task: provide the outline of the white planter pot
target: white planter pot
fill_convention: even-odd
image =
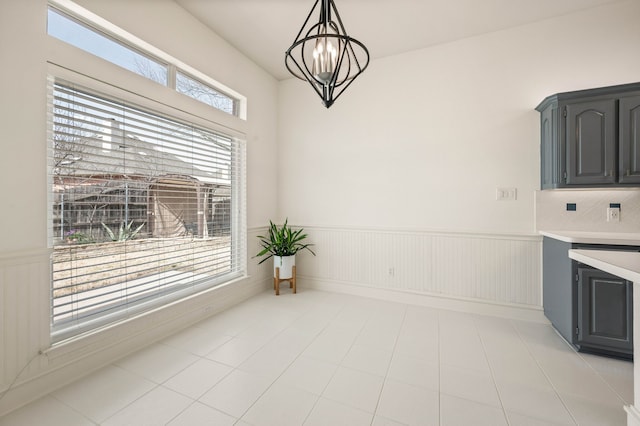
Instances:
[[[290,256],[282,256],[284,257],[277,256],[273,256],[274,262],[273,261],[274,269],[274,278],[276,275],[276,268],[280,268],[279,277],[281,279],[293,278],[293,266],[295,266],[295,255]]]

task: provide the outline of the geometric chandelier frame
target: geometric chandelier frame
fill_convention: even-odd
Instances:
[[[294,41],[285,54],[285,64],[290,73],[296,77],[309,83],[321,98],[324,105],[329,108],[344,91],[367,67],[370,59],[368,50],[360,41],[348,36],[333,0],[316,0],[314,5]],[[317,22],[310,21],[315,12],[320,14]]]

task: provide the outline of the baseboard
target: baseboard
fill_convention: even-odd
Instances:
[[[348,294],[394,302],[441,309],[527,321],[546,324],[550,324],[541,307],[525,305],[500,303],[478,299],[472,299],[394,289],[387,289],[375,288],[355,283],[332,280],[323,280],[302,276],[298,276],[298,287]]]

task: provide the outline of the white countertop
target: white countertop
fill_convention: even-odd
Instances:
[[[572,243],[597,244],[624,245],[640,245],[640,233],[606,232],[569,231],[545,231],[538,231],[542,235],[562,241]]]
[[[601,250],[587,250],[573,249],[568,251],[570,258],[633,282],[640,284],[640,252],[613,251]]]

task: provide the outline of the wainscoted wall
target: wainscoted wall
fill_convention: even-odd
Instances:
[[[536,191],[536,229],[541,230],[590,231],[615,232],[640,232],[640,190],[636,189],[567,190],[552,190]],[[610,203],[619,203],[621,207],[620,222],[606,222],[606,210]],[[576,211],[566,211],[566,203],[576,203]]]
[[[534,235],[490,235],[486,234],[380,230],[376,229],[351,229],[304,227],[314,245],[315,258],[306,252],[297,259],[299,279],[302,286],[348,292],[355,292],[376,297],[392,298],[400,294],[412,296],[402,298],[420,303],[420,296],[437,296],[434,300],[445,298],[540,311],[542,306],[541,289],[541,237]]]
[[[258,266],[256,260],[250,257],[259,250],[256,236],[264,232],[266,228],[254,228],[247,232],[248,276],[232,283],[215,288],[140,316],[101,330],[95,333],[50,347],[50,283],[49,250],[0,256],[0,329],[5,330],[0,336],[0,416],[12,410],[132,352],[161,339],[181,329],[238,303],[271,287],[271,270],[266,264]]]
[[[5,330],[0,335],[0,393],[4,390],[20,375],[20,379],[32,376],[47,366],[46,358],[38,356],[39,350],[48,348],[49,336],[49,250],[18,253],[0,257],[0,329]]]

